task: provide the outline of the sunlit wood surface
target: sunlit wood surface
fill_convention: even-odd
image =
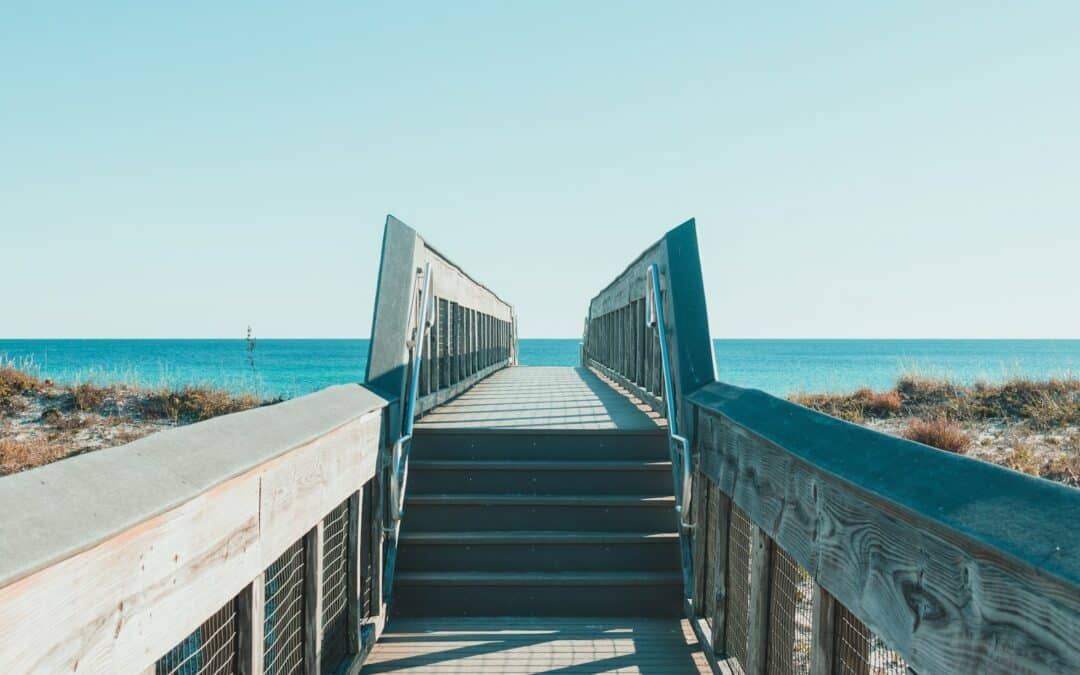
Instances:
[[[463,674],[504,673],[512,675],[539,673],[579,674],[592,673],[630,673],[650,675],[702,674],[711,672],[688,623],[679,619],[595,618],[497,618],[400,619],[391,621],[361,673],[450,673]]]
[[[483,380],[459,397],[427,414],[416,426],[422,428],[558,430],[572,429],[589,430],[645,430],[658,428],[664,422],[647,408],[587,369],[576,367],[513,367],[504,369]]]

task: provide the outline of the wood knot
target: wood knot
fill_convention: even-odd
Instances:
[[[947,613],[943,604],[916,582],[911,580],[901,581],[901,591],[905,599],[905,603],[913,613],[914,617],[913,631],[917,630],[924,620],[932,622],[940,621],[946,618]]]

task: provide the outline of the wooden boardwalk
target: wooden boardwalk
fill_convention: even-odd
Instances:
[[[483,380],[459,397],[431,411],[415,425],[419,429],[448,429],[595,430],[650,430],[664,426],[663,420],[642,404],[637,404],[622,391],[589,370],[579,367],[512,367],[500,371]]]
[[[564,674],[609,673],[633,673],[645,675],[697,675],[711,671],[688,623],[679,619],[599,618],[496,618],[403,619],[391,621],[363,668],[363,673],[457,673],[461,674],[500,673],[519,675],[538,673]]]

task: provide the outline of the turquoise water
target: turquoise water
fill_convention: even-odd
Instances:
[[[362,381],[366,366],[368,340],[259,340],[254,353],[255,369],[248,364],[244,340],[51,340],[0,340],[0,359],[31,366],[42,376],[59,381],[132,382],[147,386],[207,384],[239,391],[256,391],[263,396],[296,396],[338,383]],[[725,381],[782,395],[797,391],[837,391],[866,386],[881,388],[890,387],[901,373],[913,371],[968,382],[980,379],[995,382],[1018,374],[1034,377],[1080,375],[1080,340],[716,340],[714,345],[719,377]],[[579,340],[520,340],[521,365],[578,365]]]

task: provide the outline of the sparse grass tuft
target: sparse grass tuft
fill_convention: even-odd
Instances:
[[[972,443],[971,436],[958,425],[945,417],[939,417],[928,420],[915,419],[910,422],[904,433],[905,438],[946,451],[961,454],[965,453]]]
[[[223,415],[258,407],[267,403],[251,395],[234,395],[224,391],[202,387],[186,386],[177,390],[154,392],[147,395],[141,403],[141,408],[146,417],[175,421],[200,421]]]
[[[116,387],[105,387],[86,382],[88,383],[81,383],[70,388],[70,391],[75,408],[83,412],[93,411],[101,407],[104,402],[114,393]]]
[[[839,418],[858,423],[868,418],[884,418],[898,414],[901,409],[901,401],[896,391],[877,392],[867,388],[860,388],[854,392],[841,394],[796,394],[790,397],[793,402]]]

